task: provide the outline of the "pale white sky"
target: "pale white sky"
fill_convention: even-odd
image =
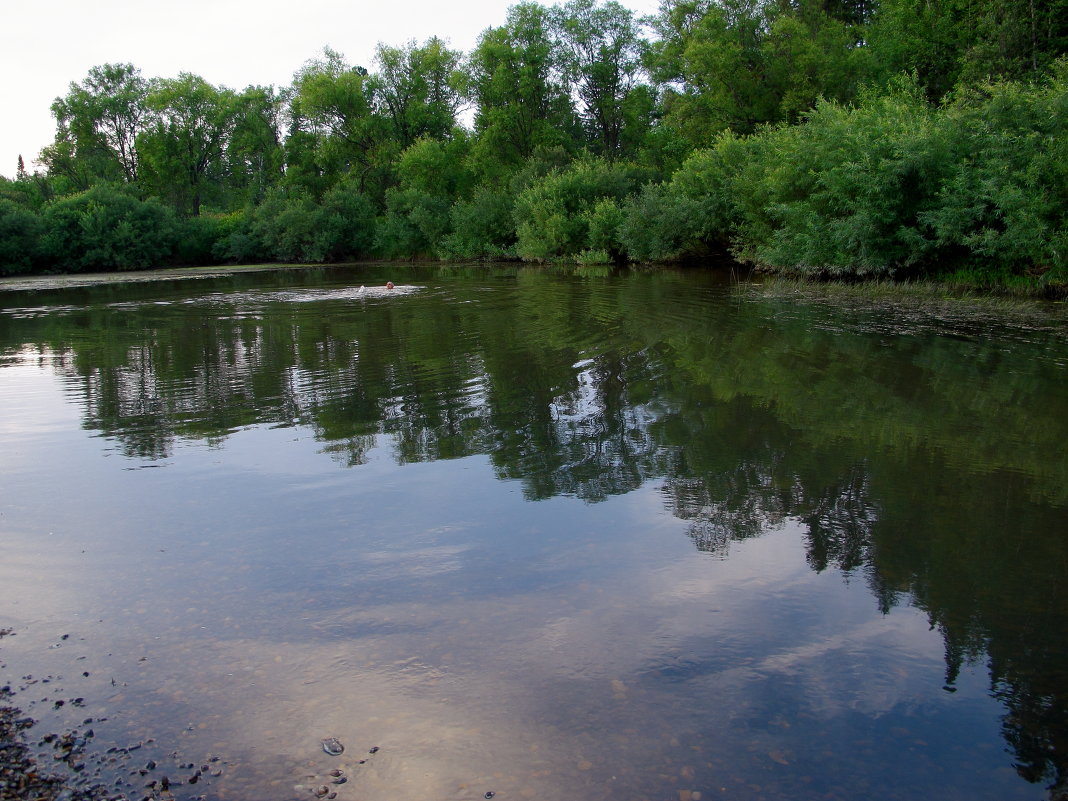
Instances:
[[[39,151],[53,140],[55,129],[49,106],[56,97],[66,94],[70,83],[83,81],[91,67],[107,63],[133,63],[146,78],[175,76],[180,72],[192,72],[215,84],[239,90],[251,84],[287,86],[300,66],[328,46],[343,53],[349,63],[371,67],[376,43],[399,45],[411,39],[421,42],[434,34],[448,40],[453,48],[469,53],[483,29],[502,24],[512,0],[464,0],[455,4],[433,0],[349,0],[299,0],[290,3],[277,0],[158,0],[55,0],[20,14],[9,8],[0,40],[0,175],[14,177],[20,153],[31,173]],[[659,0],[621,0],[641,16],[657,11]]]

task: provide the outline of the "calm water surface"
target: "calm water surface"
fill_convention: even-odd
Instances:
[[[25,286],[0,292],[0,622],[0,678],[38,723],[28,734],[45,765],[62,769],[45,734],[71,730],[87,739],[76,781],[106,783],[133,800],[153,793],[181,799],[310,799],[338,767],[349,781],[329,787],[341,801],[569,799],[1051,799],[1068,784],[1068,336],[980,322],[933,323],[901,311],[863,312],[764,298],[705,273],[649,272],[596,277],[530,271],[370,266],[88,286]],[[339,758],[321,750],[327,736],[347,746]]]

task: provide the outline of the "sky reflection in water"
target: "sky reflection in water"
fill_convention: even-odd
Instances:
[[[276,286],[214,287],[210,295],[171,284],[103,304],[62,298],[4,326],[0,612],[7,676],[63,677],[21,691],[42,733],[97,717],[93,749],[154,739],[137,759],[91,765],[113,781],[157,752],[197,764],[216,754],[223,775],[175,789],[177,797],[307,797],[336,765],[349,774],[338,798],[625,798],[1044,798],[1053,773],[1028,784],[1013,766],[1029,757],[1055,770],[1064,719],[1025,720],[1029,694],[1058,684],[1056,632],[1027,655],[996,650],[1013,621],[992,617],[991,606],[1063,621],[1064,596],[1034,571],[1064,550],[1048,527],[1063,514],[1056,457],[1036,468],[1012,419],[985,442],[973,436],[975,396],[932,421],[942,381],[1047,405],[1064,397],[1064,371],[1047,368],[1050,342],[1014,344],[1012,370],[1029,379],[1003,388],[1004,348],[930,340],[848,341],[840,330],[785,340],[806,326],[775,331],[774,313],[695,276],[629,277],[582,283],[584,309],[571,308],[576,278],[508,276],[471,281],[415,272],[423,291],[354,307],[345,293],[369,278],[325,271],[312,288],[299,273],[270,277]],[[841,398],[869,397],[850,369],[856,363],[890,395],[880,408],[843,408]],[[984,571],[1009,570],[998,538],[1019,552],[1020,575],[984,584],[991,597],[967,601]],[[769,395],[769,388],[829,382],[836,372],[840,395],[815,399]],[[1007,707],[1016,718],[1006,730],[1055,745],[1041,758],[1002,737]],[[338,759],[318,747],[330,735],[349,746]],[[54,699],[74,696],[86,705],[52,709]],[[945,584],[947,566],[962,574],[959,587]],[[996,662],[974,642],[992,639]],[[1046,589],[1019,597],[1036,579]],[[838,415],[809,412],[820,402]]]

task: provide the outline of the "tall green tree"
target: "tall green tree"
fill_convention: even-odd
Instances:
[[[423,137],[442,139],[449,135],[456,123],[456,115],[462,101],[459,91],[461,54],[448,48],[440,38],[433,37],[419,47],[412,41],[402,47],[378,46],[376,57],[377,72],[372,76],[371,82],[375,106],[390,123],[391,136],[401,151]]]
[[[970,83],[1007,78],[1023,78],[1049,67],[1056,59],[1068,53],[1068,0],[937,0],[881,0],[866,30],[866,42],[884,73],[915,72],[931,100],[939,100],[961,82]]]
[[[553,42],[551,17],[547,9],[535,3],[523,2],[510,8],[504,25],[484,31],[469,61],[469,96],[476,106],[474,124],[477,141],[475,154],[485,173],[514,170],[533,154],[539,146],[556,146],[575,147],[579,125],[561,71],[561,57]]]
[[[642,92],[635,93],[642,74],[642,60],[643,44],[633,12],[613,0],[599,4],[594,0],[571,0],[553,9],[562,71],[579,102],[579,111],[590,142],[598,153],[610,159],[620,154],[626,124],[638,124],[642,116],[627,113],[634,108],[634,101],[642,96]]]
[[[199,216],[204,196],[220,194],[224,172],[223,155],[233,130],[238,108],[236,94],[230,89],[215,87],[196,74],[184,73],[173,79],[161,79],[154,82],[146,100],[152,114],[150,126],[138,137],[137,144],[142,156],[144,182],[157,196],[170,200],[180,214]]]
[[[795,121],[821,97],[839,100],[849,100],[866,77],[866,53],[860,45],[864,32],[858,27],[827,12],[827,0],[798,0],[778,2],[763,0],[667,0],[653,24],[657,35],[650,58],[652,73],[665,88],[666,118],[685,134],[694,146],[704,146],[722,129],[747,134],[766,122]]]
[[[381,184],[377,177],[381,162],[376,151],[384,139],[382,118],[375,114],[373,83],[366,68],[348,65],[340,52],[325,48],[322,58],[308,61],[296,76],[290,110],[292,121],[287,157],[290,163],[298,165],[297,175],[312,192],[318,195],[347,176],[354,178],[361,192]]]
[[[232,194],[231,205],[257,204],[263,201],[268,190],[279,182],[284,174],[285,162],[281,121],[285,108],[284,98],[272,87],[250,86],[237,95],[233,129],[228,141],[225,156],[225,166],[228,186]]]
[[[101,180],[134,183],[138,180],[138,154],[136,139],[146,125],[149,111],[147,102],[149,83],[132,64],[106,64],[92,68],[82,83],[72,82],[66,96],[54,99],[51,109],[57,123],[55,143],[43,151],[42,160],[51,172],[66,174],[78,186],[84,187]]]

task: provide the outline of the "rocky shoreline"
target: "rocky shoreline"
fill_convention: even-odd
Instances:
[[[23,739],[22,732],[32,724],[32,719],[24,717],[18,708],[9,704],[12,694],[9,686],[0,687],[0,799],[13,801],[18,800],[50,801],[57,798],[62,790],[62,780],[55,776],[44,774],[37,765]]]
[[[85,767],[79,758],[87,741],[86,733],[73,732],[47,735],[42,741],[52,746],[57,769],[50,770],[40,765],[26,741],[25,732],[35,724],[33,718],[26,715],[15,703],[15,691],[6,682],[0,689],[0,801],[105,801],[110,798],[106,787],[99,785],[71,786],[68,776],[72,773],[76,775]],[[0,629],[0,639],[13,634],[10,629]]]
[[[62,788],[62,782],[58,777],[42,774],[24,741],[23,732],[33,725],[33,719],[23,715],[21,710],[12,703],[14,694],[9,684],[0,686],[0,797],[1,801],[29,799],[48,801],[57,798]],[[13,633],[8,629],[0,629],[0,639]]]

